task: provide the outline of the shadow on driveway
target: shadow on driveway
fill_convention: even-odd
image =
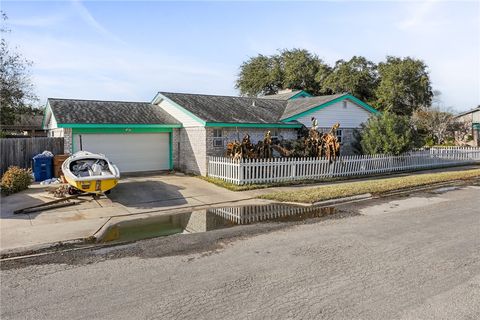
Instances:
[[[153,180],[143,179],[140,181],[130,180],[122,181],[118,186],[114,188],[108,196],[113,201],[119,203],[127,207],[146,208],[144,209],[170,206],[175,205],[183,205],[188,203],[187,201],[180,191],[186,188],[163,182],[157,179]]]

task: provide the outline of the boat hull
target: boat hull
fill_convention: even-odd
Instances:
[[[68,184],[74,188],[86,193],[104,193],[110,190],[116,186],[120,178],[120,173],[117,167],[111,163],[104,155],[91,153],[84,151],[80,151],[68,158],[62,165],[62,170],[64,174],[64,177]],[[108,165],[109,170],[108,174],[104,175],[77,176],[70,171],[70,164],[83,160],[104,160]]]
[[[65,177],[68,183],[73,187],[84,192],[89,193],[103,193],[115,187],[118,183],[118,179],[111,179],[99,180],[91,179],[93,180],[76,181],[73,179]]]

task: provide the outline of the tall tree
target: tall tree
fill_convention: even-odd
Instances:
[[[388,56],[385,62],[379,63],[378,69],[380,80],[379,84],[375,92],[377,98],[375,104],[378,109],[384,111],[390,111],[397,114],[404,115],[411,115],[413,111],[421,107],[427,107],[431,105],[433,94],[430,80],[426,64],[423,61],[409,57],[403,58]]]
[[[335,65],[332,72],[327,76],[323,83],[323,88],[325,92],[334,93],[339,93],[348,92],[360,99],[367,102],[371,102],[374,100],[375,92],[378,82],[377,66],[372,62],[361,56],[354,56],[348,61],[342,60],[338,60]]]
[[[236,87],[242,95],[253,96],[259,95],[274,94],[283,89],[296,89],[305,90],[313,94],[321,94],[321,85],[317,80],[325,78],[330,71],[330,67],[326,64],[317,56],[308,52],[307,50],[299,49],[285,50],[271,56],[260,55],[250,58],[240,66],[240,72],[236,83]]]
[[[282,84],[284,88],[305,90],[313,94],[321,94],[321,86],[317,80],[317,79],[322,77],[322,73],[328,73],[330,69],[320,58],[304,49],[299,49],[285,50],[287,49],[281,51],[280,56],[280,60],[284,69],[283,71],[284,75]]]
[[[32,62],[26,59],[18,52],[14,49],[10,48],[5,35],[11,31],[6,26],[7,15],[1,11],[2,24],[1,28],[0,55],[0,110],[1,124],[9,124],[13,123],[19,114],[30,112],[32,111],[32,104],[38,99],[34,93],[29,70]]]
[[[252,96],[261,95],[275,94],[278,90],[282,89],[282,81],[283,73],[280,66],[280,61],[277,59],[263,55],[259,55],[251,58],[242,64],[240,68],[240,72],[236,84],[236,88],[240,90],[241,95]]]

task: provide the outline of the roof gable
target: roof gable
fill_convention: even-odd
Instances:
[[[347,99],[353,102],[363,109],[375,114],[379,112],[369,105],[357,98],[347,93],[339,94],[333,95],[312,97],[300,99],[289,100],[286,107],[285,111],[280,119],[283,121],[292,121],[297,119],[302,116],[312,113],[316,111],[334,104],[340,101]]]
[[[286,101],[288,100],[306,97],[311,97],[313,96],[309,93],[303,90],[296,90],[294,91],[271,95],[260,96],[259,98],[265,99],[280,100]]]

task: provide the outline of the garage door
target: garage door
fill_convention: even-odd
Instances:
[[[96,153],[102,153],[111,161],[118,166],[120,172],[134,172],[145,171],[166,170],[170,169],[170,162],[169,133],[142,133],[120,134],[81,134],[81,135],[83,150]],[[75,151],[80,150],[80,135],[75,133],[74,140]]]

